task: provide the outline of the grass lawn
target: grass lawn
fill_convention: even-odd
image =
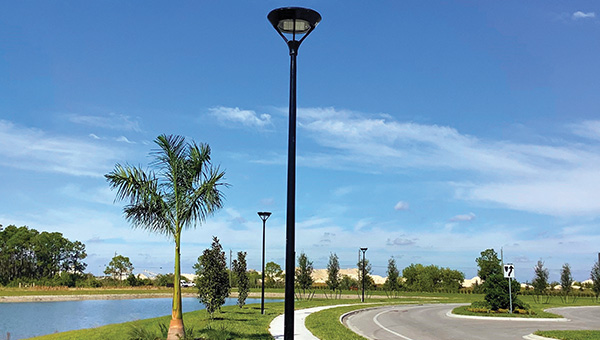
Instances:
[[[533,334],[537,335],[552,338],[564,340],[600,340],[600,330],[590,330],[570,331],[563,330],[559,331],[538,331]]]

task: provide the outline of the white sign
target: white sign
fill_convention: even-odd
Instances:
[[[504,277],[514,279],[515,277],[514,269],[514,265],[512,264],[508,264],[504,265]]]

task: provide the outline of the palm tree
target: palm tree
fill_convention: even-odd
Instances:
[[[180,281],[180,249],[181,233],[183,229],[195,227],[197,222],[202,222],[222,206],[224,197],[219,187],[229,185],[223,182],[224,174],[218,167],[213,168],[210,162],[210,147],[206,144],[186,143],[183,136],[159,135],[155,141],[159,148],[150,153],[156,160],[150,164],[157,172],[151,170],[147,172],[139,167],[117,164],[112,172],[105,175],[112,189],[117,189],[116,200],[128,200],[129,204],[124,207],[124,214],[134,228],[140,228],[172,238],[175,243],[174,285],[172,315],[167,340],[184,338],[184,326],[182,316],[182,303]]]

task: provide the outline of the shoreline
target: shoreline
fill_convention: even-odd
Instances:
[[[164,298],[172,298],[172,293],[162,292],[164,293],[134,293],[130,294],[126,293],[106,294],[84,294],[62,295],[30,295],[8,296],[0,296],[0,304],[5,303],[47,302],[75,301],[90,300],[122,300],[129,299]],[[270,299],[282,299],[286,297],[283,292],[279,293],[265,292],[265,298]],[[345,294],[337,297],[340,299],[356,299],[360,297],[352,294]],[[261,292],[250,292],[247,297],[256,298],[261,298]],[[327,299],[332,297],[324,294],[314,294],[313,298]],[[182,297],[197,297],[197,293],[182,292]],[[238,291],[232,291],[228,297],[234,298],[238,297]],[[416,298],[409,296],[399,296],[395,298]],[[419,297],[426,299],[440,299],[433,297]],[[385,296],[381,296],[383,299]]]
[[[38,302],[52,302],[71,301],[94,300],[118,300],[135,299],[158,298],[171,298],[173,293],[134,293],[132,294],[122,293],[120,294],[85,294],[63,295],[32,295],[10,296],[0,296],[0,303],[15,303]],[[265,298],[283,298],[285,294],[281,293],[265,293]],[[197,297],[197,293],[182,293],[182,297]],[[251,292],[248,296],[254,298],[261,297],[260,293]],[[238,296],[237,292],[231,292],[229,297],[236,298]]]

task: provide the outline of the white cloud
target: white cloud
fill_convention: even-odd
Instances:
[[[595,12],[587,12],[577,11],[573,13],[572,17],[574,20],[591,18],[595,18]]]
[[[534,169],[530,165],[513,158],[511,146],[500,143],[488,144],[474,137],[460,134],[456,129],[449,127],[413,123],[399,122],[380,117],[373,118],[347,111],[330,108],[299,109],[299,126],[307,130],[316,141],[325,147],[339,150],[344,152],[333,157],[329,156],[320,161],[329,160],[331,165],[348,164],[355,168],[357,164],[367,167],[404,168],[416,168],[426,167],[471,170],[477,169],[501,173],[507,171],[523,173],[533,173]]]
[[[572,143],[561,141],[553,141],[548,144],[529,144],[500,140],[487,140],[463,134],[451,127],[395,121],[384,115],[372,116],[331,108],[310,108],[299,110],[299,126],[324,149],[321,154],[301,155],[298,164],[336,169],[351,169],[356,171],[392,173],[410,169],[443,171],[449,181],[461,183],[457,187],[457,198],[497,203],[508,208],[538,213],[563,216],[574,215],[592,215],[600,213],[600,205],[593,204],[600,201],[600,184],[592,175],[600,172],[600,146],[594,143]],[[600,129],[598,121],[589,121],[570,127],[579,134],[588,136],[594,142]],[[469,182],[460,182],[469,177]]]
[[[130,144],[135,144],[135,142],[130,141],[127,137],[123,136],[121,136],[115,139],[118,142],[122,142]]]
[[[38,129],[19,127],[7,121],[0,120],[0,165],[4,166],[37,171],[62,173],[71,175],[100,177],[114,164],[115,160],[122,158],[118,150],[102,146],[90,141],[60,136],[52,136]]]
[[[476,216],[475,214],[471,212],[472,213],[466,214],[456,215],[449,220],[452,222],[465,222],[474,220]]]
[[[563,172],[557,171],[552,171],[548,174],[540,170],[540,179],[519,180],[480,184],[472,188],[462,195],[462,198],[473,200],[494,202],[513,209],[558,216],[573,215],[597,215],[600,211],[599,197],[600,189],[600,183],[598,179],[598,169],[588,169],[582,168]]]
[[[408,210],[409,208],[409,206],[408,202],[403,201],[399,201],[394,207],[395,210],[397,211]]]
[[[68,197],[78,199],[84,201],[103,204],[108,205],[113,205],[116,195],[116,193],[112,191],[108,185],[103,186],[94,188],[86,187],[82,188],[81,186],[73,184],[68,184],[60,189],[60,193]]]
[[[263,127],[271,125],[271,116],[268,114],[262,114],[258,115],[255,111],[249,110],[242,110],[236,107],[232,108],[219,106],[219,107],[210,108],[209,111],[211,115],[215,117],[222,122],[236,123],[240,123],[245,126],[252,127]]]
[[[393,239],[388,238],[386,244],[389,246],[405,246],[414,245],[416,240],[416,239],[396,238],[392,240]]]
[[[589,121],[584,121],[580,123],[571,125],[571,128],[574,134],[587,138],[595,140],[600,140],[600,120],[587,120]]]
[[[126,115],[111,113],[104,115],[79,115],[73,114],[67,116],[70,121],[77,124],[110,129],[115,130],[135,131],[137,132],[141,131],[138,121]]]
[[[354,191],[354,188],[350,186],[342,186],[344,187],[340,187],[333,190],[332,194],[336,197],[341,197],[346,196]]]

